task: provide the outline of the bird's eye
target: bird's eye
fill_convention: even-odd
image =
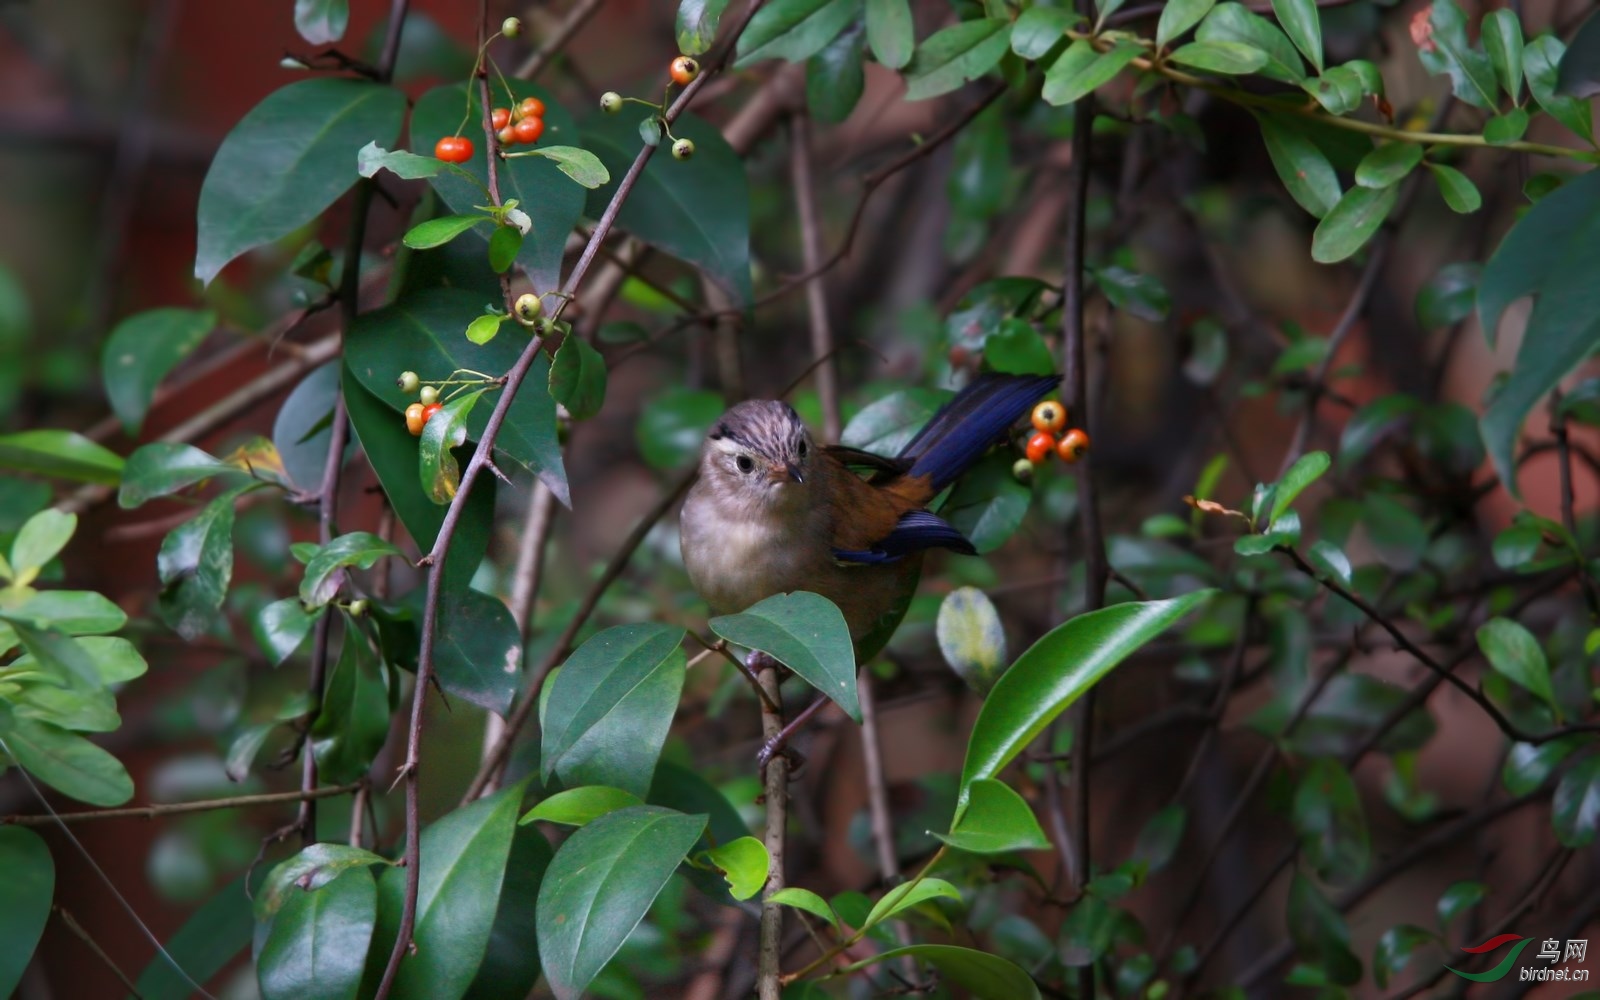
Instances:
[[[741,473],[751,473],[754,469],[754,463],[750,457],[746,455],[739,455],[736,459],[736,465]]]
[[[801,440],[799,443],[797,448],[798,456],[802,459],[806,458],[808,451],[808,447],[805,441]]]

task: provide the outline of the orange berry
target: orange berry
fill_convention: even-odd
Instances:
[[[423,405],[421,417],[423,426],[429,421],[443,408],[442,404],[436,403]]]
[[[519,117],[529,117],[542,118],[545,112],[545,103],[535,97],[527,97],[520,102],[517,109]]]
[[[1066,432],[1057,447],[1058,456],[1066,463],[1073,463],[1081,459],[1088,451],[1090,447],[1090,438],[1082,429],[1074,428]]]
[[[1025,453],[1029,461],[1036,464],[1046,459],[1057,448],[1057,441],[1053,435],[1044,431],[1038,431],[1029,438],[1025,449]]]
[[[1067,418],[1065,407],[1058,402],[1051,400],[1047,400],[1036,405],[1031,414],[1032,424],[1036,430],[1053,434],[1060,433],[1065,426]]]
[[[421,436],[425,422],[424,413],[425,407],[420,403],[412,403],[405,409],[405,418],[407,429],[412,436]]]
[[[669,67],[669,74],[673,82],[681,86],[687,85],[699,75],[700,67],[697,61],[691,57],[684,55],[680,55],[672,61]]]
[[[541,117],[529,116],[520,119],[513,128],[517,143],[530,144],[535,143],[540,137],[544,130],[544,123]]]
[[[464,163],[472,157],[474,149],[472,140],[459,136],[446,136],[436,142],[435,153],[436,158],[449,163]]]
[[[509,108],[497,107],[492,110],[491,119],[493,128],[498,131],[505,128],[510,124],[511,118],[511,113]]]
[[[502,147],[508,147],[516,144],[516,138],[514,126],[509,125],[498,130],[497,135],[497,140]]]

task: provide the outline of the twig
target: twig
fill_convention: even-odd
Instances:
[[[547,63],[566,46],[571,39],[598,10],[605,0],[579,0],[562,21],[546,38],[539,48],[514,70],[513,76],[529,81],[539,74]]]
[[[1561,407],[1562,395],[1558,388],[1551,396],[1549,429],[1555,440],[1558,459],[1562,523],[1576,546],[1578,537],[1578,529],[1575,511],[1575,496],[1572,469],[1572,450],[1567,419]],[[1579,572],[1579,581],[1592,619],[1600,620],[1600,594],[1592,574],[1588,572]],[[1582,553],[1578,553],[1580,564],[1583,560]]]
[[[78,937],[122,984],[136,1000],[142,1000],[142,996],[133,982],[80,923],[73,916],[67,909],[59,904],[55,904],[51,907],[59,916],[68,930]]]
[[[249,807],[299,802],[308,797],[320,799],[346,794],[360,789],[361,782],[344,785],[319,788],[308,795],[301,791],[257,794],[188,802],[156,804],[100,810],[39,815],[33,814],[16,814],[0,817],[0,825],[43,826],[61,823],[91,822],[131,818],[150,819],[167,816]]]
[[[780,969],[784,905],[769,900],[771,896],[785,887],[784,859],[789,759],[780,752],[767,763],[764,773],[765,845],[771,860],[761,908],[757,982],[759,1000],[781,1000]],[[761,705],[763,738],[770,741],[779,737],[784,727],[776,661],[765,655],[753,654],[751,659],[761,661],[756,673],[766,696]]]
[[[816,384],[823,421],[823,436],[829,443],[838,443],[842,427],[839,402],[837,368],[832,362],[833,338],[824,283],[819,276],[806,284],[812,354],[819,362],[816,372]],[[797,111],[790,119],[791,151],[791,174],[795,189],[796,210],[799,220],[803,266],[807,272],[814,272],[821,263],[822,239],[812,167],[809,120],[803,111]]]

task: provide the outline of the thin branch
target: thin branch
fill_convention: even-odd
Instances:
[[[838,443],[842,427],[837,369],[832,360],[834,339],[829,318],[825,284],[820,275],[806,284],[812,354],[819,362],[816,371],[816,386],[823,418],[823,436],[829,443]],[[812,168],[809,118],[802,112],[796,112],[790,119],[791,151],[791,175],[795,190],[796,211],[799,221],[803,266],[807,272],[816,271],[822,261],[822,235]]]
[[[174,803],[167,803],[99,810],[39,815],[33,814],[16,814],[0,817],[0,825],[43,826],[60,823],[79,823],[134,818],[145,819],[239,808],[300,802],[306,798],[322,799],[350,793],[361,787],[361,781],[344,785],[320,787],[309,794],[299,791],[268,793]]]
[[[91,951],[122,984],[136,1000],[142,1000],[142,996],[138,991],[136,984],[131,980],[90,934],[73,916],[69,910],[59,904],[55,904],[51,907],[59,916],[66,927],[88,947]]]
[[[789,763],[788,757],[780,752],[767,763],[764,773],[765,845],[771,860],[761,908],[757,982],[759,1000],[781,1000],[781,966],[784,907],[769,898],[785,887],[784,864],[785,834],[788,815],[787,802]],[[761,705],[763,738],[770,741],[780,738],[785,726],[781,705],[777,665],[769,656],[752,653],[752,662],[766,696]]]
[[[513,75],[524,80],[530,80],[537,76],[553,57],[562,51],[574,36],[600,8],[605,0],[579,0],[557,27],[548,34],[539,48],[514,70]]]

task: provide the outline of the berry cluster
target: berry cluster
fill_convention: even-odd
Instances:
[[[697,60],[687,55],[678,55],[669,65],[669,78],[675,85],[686,86],[699,77],[701,68]],[[600,104],[603,111],[609,114],[618,114],[629,100],[656,108],[658,113],[666,107],[665,100],[659,107],[635,98],[626,98],[613,90],[601,95]],[[689,160],[695,154],[695,144],[688,138],[672,137],[664,116],[657,119],[662,127],[667,129],[668,136],[674,139],[670,149],[672,157],[681,161]]]
[[[1025,451],[1028,463],[1036,463],[1046,460],[1053,453],[1064,462],[1071,464],[1082,458],[1088,451],[1090,442],[1087,433],[1078,428],[1066,429],[1067,415],[1065,407],[1058,402],[1047,400],[1036,405],[1030,416],[1035,432],[1027,440]]]
[[[536,143],[544,131],[545,103],[535,97],[527,97],[512,108],[499,107],[492,110],[491,120],[501,146],[508,148],[517,144],[530,145]]]
[[[397,379],[397,384],[404,393],[418,393],[419,401],[411,404],[405,409],[405,420],[408,431],[414,436],[420,436],[429,420],[443,408],[439,400],[439,389],[431,385],[421,385],[419,376],[414,371],[404,371]]]

